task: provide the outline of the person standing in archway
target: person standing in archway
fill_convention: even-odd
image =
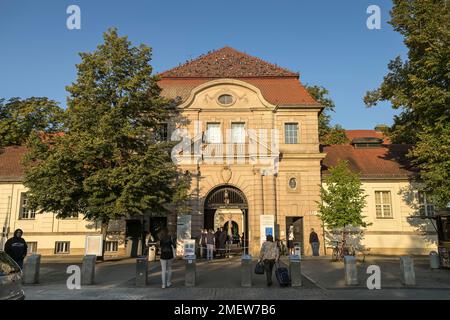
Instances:
[[[213,260],[215,243],[215,235],[213,230],[211,228],[206,234],[206,259],[209,260]]]
[[[223,257],[225,253],[226,244],[227,240],[227,235],[226,230],[225,232],[223,228],[220,228],[219,239],[219,248],[221,257]]]

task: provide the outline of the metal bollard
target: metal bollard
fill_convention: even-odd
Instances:
[[[345,282],[347,286],[351,286],[359,284],[358,283],[357,275],[356,258],[353,256],[344,256],[344,260],[345,278]]]
[[[86,255],[83,259],[82,263],[81,274],[81,284],[84,285],[90,285],[94,284],[95,278],[95,269],[97,256],[95,255]]]
[[[433,269],[439,269],[440,267],[440,259],[439,254],[435,251],[431,251],[429,255],[430,264],[430,268]]]
[[[244,254],[241,258],[241,286],[244,287],[251,287],[252,285],[252,257],[251,255],[246,255]]]
[[[136,259],[136,277],[135,282],[136,286],[141,287],[146,286],[148,282],[148,260],[144,257],[140,257]]]
[[[290,255],[289,258],[289,266],[291,282],[291,286],[294,287],[298,287],[302,286],[301,262],[299,255]]]
[[[186,256],[184,257],[185,261],[185,286],[188,287],[195,287],[196,283],[196,256],[194,255],[189,255],[191,256]]]
[[[414,263],[412,258],[408,256],[404,256],[400,257],[400,266],[402,279],[402,283],[407,286],[414,286],[416,283],[415,278]]]
[[[23,280],[24,284],[35,284],[39,283],[39,277],[40,267],[41,255],[39,254],[33,254],[27,258],[24,265],[24,271],[23,269],[24,276]]]

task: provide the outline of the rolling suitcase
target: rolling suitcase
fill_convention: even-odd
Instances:
[[[281,267],[277,262],[276,267],[275,274],[278,282],[280,286],[285,287],[285,286],[289,286],[291,282],[288,269],[285,267]]]

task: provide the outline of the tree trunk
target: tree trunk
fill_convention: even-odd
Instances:
[[[104,261],[105,249],[106,243],[106,239],[109,221],[107,220],[102,220],[101,228],[102,240],[102,252],[100,257],[98,257],[98,260],[103,261]]]

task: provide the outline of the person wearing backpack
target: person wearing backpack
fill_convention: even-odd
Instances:
[[[162,279],[162,288],[171,287],[172,264],[174,257],[174,252],[176,246],[172,237],[169,233],[167,228],[162,228],[160,235],[160,243],[159,243],[161,255],[160,256],[161,269]]]
[[[279,250],[277,244],[274,240],[272,235],[267,235],[266,240],[261,247],[259,261],[264,261],[265,275],[266,273],[267,286],[272,286],[272,278],[273,268],[275,264],[279,259]]]

